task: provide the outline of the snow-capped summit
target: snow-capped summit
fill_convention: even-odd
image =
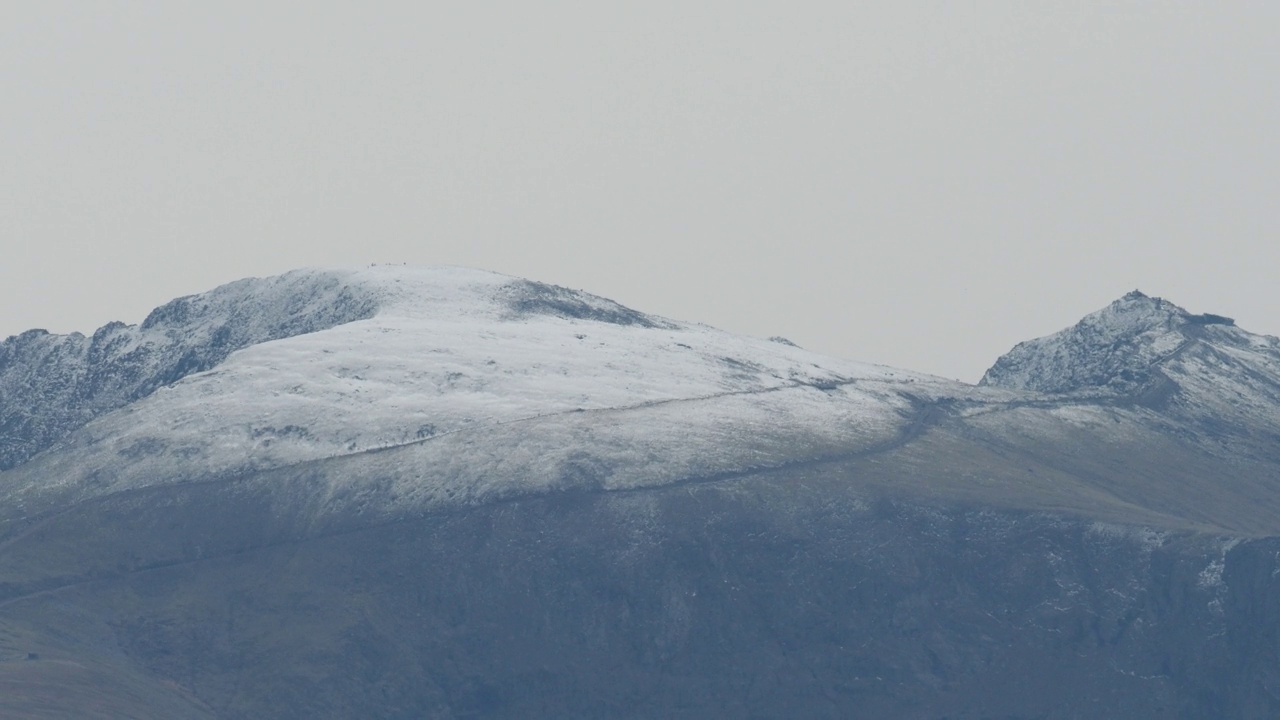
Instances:
[[[1211,314],[1195,315],[1164,299],[1148,296],[1135,290],[1084,318],[1074,326],[1048,336],[1020,343],[995,363],[982,378],[981,384],[1012,389],[1057,393],[1097,391],[1125,394],[1140,392],[1159,379],[1162,364],[1184,352],[1195,342],[1234,346],[1251,343],[1246,338],[1254,337],[1236,327],[1230,318]]]
[[[295,337],[378,316],[454,322],[545,317],[654,328],[671,324],[593,295],[486,271],[452,267],[371,266],[357,269],[303,269],[273,277],[242,279],[200,294],[177,298],[153,310],[141,324],[109,323],[92,334],[54,335],[41,330],[29,331],[0,342],[0,471],[13,467],[98,416],[147,397],[160,388],[219,365],[233,353],[261,343]]]
[[[778,454],[825,437],[892,437],[910,401],[897,391],[910,385],[917,394],[941,382],[938,378],[820,356],[790,344],[733,335],[713,328],[647,315],[584,292],[473,269],[374,266],[355,270],[304,270],[273,278],[245,280],[167,303],[138,326],[110,326],[90,340],[75,335],[49,341],[73,348],[62,354],[70,381],[22,403],[17,377],[0,386],[0,407],[48,431],[11,452],[13,487],[62,487],[89,494],[165,483],[177,475],[221,476],[427,442],[440,448],[486,429],[566,418],[585,413],[738,403],[731,418],[706,409],[682,426],[671,418],[619,425],[619,452],[633,453],[672,434],[722,436],[731,428],[763,427],[773,422]],[[572,463],[514,431],[521,458]],[[713,459],[701,450],[688,467],[665,457],[667,468],[678,473]],[[96,404],[64,407],[59,403],[83,389]],[[93,389],[126,378],[124,391],[95,396]],[[524,477],[528,483],[565,474],[559,466]],[[766,458],[769,444],[735,429]],[[0,354],[0,379],[24,363],[4,364]],[[740,446],[723,439],[705,445],[725,449]],[[628,474],[650,481],[641,464]],[[573,453],[574,444],[561,442],[555,452]],[[58,451],[37,456],[56,442]]]
[[[1168,301],[1134,291],[1080,321],[1077,325],[1046,337],[1019,344],[994,364],[980,384],[1014,390],[1057,394],[1064,401],[1094,402],[1097,408],[1127,407],[1145,412],[1165,432],[1224,457],[1267,456],[1280,440],[1280,339],[1246,332],[1227,317],[1211,314],[1193,314]]]
[[[165,304],[138,325],[110,324],[90,337],[29,332],[0,343],[0,498],[23,515],[124,492],[250,478],[261,488],[293,488],[312,518],[338,517],[354,508],[391,514],[558,490],[630,490],[734,473],[877,455],[899,448],[919,462],[947,466],[974,446],[946,444],[949,428],[1038,447],[1085,436],[1150,445],[1173,438],[1197,457],[1270,458],[1280,432],[1280,340],[1248,334],[1221,316],[1191,314],[1171,303],[1134,292],[1057,335],[1021,344],[995,365],[979,388],[916,373],[817,355],[778,338],[758,339],[646,314],[583,292],[475,269],[375,267],[295,271],[278,277],[241,281]],[[1019,480],[999,494],[1037,507],[1064,486],[1047,475],[1044,487]],[[977,474],[927,488],[960,492]],[[1257,490],[1241,480],[1239,495]]]
[[[171,335],[188,336],[210,326],[224,327],[244,337],[271,338],[289,337],[375,316],[393,316],[424,318],[509,318],[545,315],[625,325],[657,326],[663,322],[592,294],[484,270],[448,266],[416,267],[400,265],[371,265],[359,268],[319,268],[295,270],[276,277],[246,279],[226,284],[206,293],[179,298],[155,310],[141,325],[142,330],[163,327]]]

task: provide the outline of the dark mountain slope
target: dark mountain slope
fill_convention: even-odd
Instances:
[[[118,554],[129,565],[97,569],[97,578],[6,601],[0,612],[40,636],[57,636],[74,626],[78,644],[60,653],[44,649],[41,662],[81,661],[82,656],[116,656],[129,672],[149,674],[198,697],[222,718],[467,717],[964,717],[1097,717],[1222,717],[1264,717],[1280,708],[1266,690],[1275,668],[1267,662],[1274,637],[1275,543],[1158,532],[1041,514],[917,505],[851,493],[838,474],[769,474],[632,493],[584,493],[524,499],[323,535],[298,542],[250,504],[207,495],[161,513],[115,508],[134,533],[195,542],[225,533],[231,517],[241,516],[233,534],[263,536],[246,547],[204,550],[212,556],[148,564],[145,547]],[[119,529],[85,538],[96,547],[120,546]]]

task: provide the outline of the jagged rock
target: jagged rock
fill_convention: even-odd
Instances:
[[[0,342],[0,471],[16,466],[99,415],[121,408],[189,375],[212,368],[237,350],[272,340],[313,332],[369,317],[376,308],[374,301],[337,278],[303,272],[265,280],[243,280],[202,295],[178,298],[156,309],[139,325],[110,322],[88,337],[78,333],[62,336],[35,329]]]
[[[983,385],[1055,393],[1109,391],[1119,394],[1131,394],[1147,388],[1160,373],[1162,364],[1175,357],[1195,341],[1220,342],[1236,345],[1249,335],[1235,328],[1231,319],[1215,315],[1194,315],[1163,299],[1149,296],[1135,290],[1112,303],[1106,308],[1086,316],[1077,325],[1049,336],[1021,343],[994,363],[979,383]]]

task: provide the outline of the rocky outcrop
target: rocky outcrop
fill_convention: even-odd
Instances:
[[[1075,326],[1049,336],[1020,343],[995,363],[979,382],[983,385],[1051,393],[1106,391],[1118,394],[1129,394],[1140,391],[1154,382],[1161,362],[1179,351],[1186,343],[1195,339],[1204,325],[1216,324],[1231,327],[1231,320],[1217,316],[1192,315],[1171,302],[1132,291],[1101,310],[1086,316]]]
[[[94,418],[150,395],[157,389],[192,374],[212,368],[235,351],[262,342],[313,332],[371,316],[378,309],[375,300],[344,284],[341,278],[303,271],[271,279],[238,281],[201,295],[179,298],[155,309],[139,326],[112,322],[87,337],[81,334],[58,335],[35,329],[0,342],[0,472],[20,464]]]
[[[982,386],[1043,393],[1090,402],[1149,409],[1165,432],[1225,457],[1274,454],[1280,440],[1280,338],[1249,333],[1223,315],[1192,314],[1170,302],[1134,291],[1058,333],[1018,344],[991,367],[980,381]]]

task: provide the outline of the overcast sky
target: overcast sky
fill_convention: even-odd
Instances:
[[[396,262],[477,266],[590,291],[647,311],[759,336],[783,335],[812,350],[973,380],[1014,342],[1058,330],[1135,287],[1199,311],[1231,315],[1251,331],[1280,335],[1280,3],[1214,3],[598,2],[312,2],[35,2],[6,4],[0,27],[0,338],[33,327],[88,332],[112,319],[139,322],[155,304],[241,277],[273,274],[301,266]]]

